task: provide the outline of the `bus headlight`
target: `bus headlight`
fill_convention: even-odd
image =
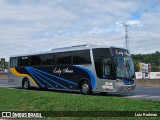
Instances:
[[[117,80],[117,83],[123,85],[125,83],[121,80]]]

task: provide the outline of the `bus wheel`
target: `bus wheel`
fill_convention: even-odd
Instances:
[[[85,82],[82,82],[81,86],[81,90],[82,94],[87,95],[87,94],[91,94],[92,92],[90,83],[87,81],[83,81]]]
[[[29,89],[30,87],[30,83],[28,79],[29,78],[25,78],[23,81],[22,86],[24,89]]]

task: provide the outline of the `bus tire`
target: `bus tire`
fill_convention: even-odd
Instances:
[[[22,83],[22,88],[24,89],[28,89],[26,90],[30,89],[30,83],[28,78],[25,78]]]
[[[92,91],[90,83],[87,81],[83,81],[81,84],[81,92],[83,95],[87,95],[92,94]]]

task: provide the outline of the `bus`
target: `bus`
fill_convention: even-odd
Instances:
[[[24,89],[28,89],[32,87],[51,89],[58,90],[79,91],[83,94],[100,93],[118,92],[131,91],[135,89],[135,78],[134,65],[129,51],[123,48],[101,45],[79,45],[75,46],[53,49],[48,52],[39,53],[33,54],[26,54],[15,56],[10,56],[9,69],[9,84],[24,88]]]

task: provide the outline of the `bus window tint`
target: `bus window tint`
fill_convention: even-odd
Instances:
[[[29,66],[29,57],[27,56],[22,56],[24,57],[20,57],[19,60],[19,66]]]
[[[72,52],[64,52],[60,53],[56,53],[55,55],[56,57],[56,64],[59,65],[72,64]]]
[[[41,65],[41,57],[38,55],[34,55],[36,56],[31,56],[30,65],[33,66]]]
[[[98,79],[99,78],[109,78],[110,76],[110,66],[108,62],[109,59],[111,55],[110,53],[110,49],[106,48],[95,48],[97,49],[93,49],[93,54],[95,67]]]
[[[84,64],[91,64],[90,51],[88,50],[81,50],[79,51],[74,51],[73,54],[73,64],[79,65]]]
[[[51,65],[55,64],[54,58],[54,54],[43,54],[45,55],[41,55],[42,63],[42,65]]]
[[[18,65],[18,58],[11,58],[10,61],[10,67],[17,67]]]

